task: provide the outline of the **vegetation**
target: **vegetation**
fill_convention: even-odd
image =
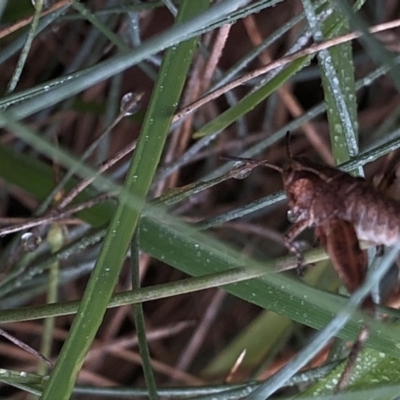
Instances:
[[[0,106],[1,274],[0,287],[2,328],[53,361],[53,368],[8,341],[1,344],[0,397],[12,399],[191,398],[211,399],[312,397],[332,394],[347,353],[346,342],[356,339],[363,318],[371,329],[371,336],[358,360],[351,384],[341,398],[396,399],[400,382],[398,327],[392,320],[372,320],[357,310],[358,293],[350,299],[336,293],[340,284],[323,250],[313,246],[312,231],[303,237],[307,268],[304,278],[291,271],[297,262],[282,244],[282,234],[290,227],[280,174],[270,169],[258,168],[250,172],[222,157],[254,157],[281,166],[286,156],[282,139],[288,130],[292,133],[292,154],[303,154],[371,178],[384,170],[385,156],[400,147],[398,92],[400,88],[398,36],[385,22],[398,20],[400,10],[397,1],[295,0],[152,1],[126,0],[46,0],[0,1],[0,39],[1,91]],[[388,263],[394,252],[388,252],[379,262]]]

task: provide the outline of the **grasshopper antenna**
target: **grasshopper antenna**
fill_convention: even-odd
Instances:
[[[291,153],[290,146],[291,138],[290,131],[287,131],[285,137],[285,145],[286,155],[288,159],[292,159],[292,155]]]
[[[273,164],[271,164],[265,160],[257,160],[249,158],[245,158],[232,156],[224,156],[220,158],[222,159],[232,161],[239,161],[255,167],[260,166],[264,166],[275,170],[279,172],[280,173],[282,173],[282,168]]]

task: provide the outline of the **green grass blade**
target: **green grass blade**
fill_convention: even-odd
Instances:
[[[367,388],[372,391],[375,388],[379,389],[379,396],[374,398],[381,400],[393,400],[398,398],[398,393],[389,392],[386,394],[380,391],[383,389],[381,382],[390,383],[390,386],[395,385],[400,383],[400,370],[398,360],[390,354],[386,354],[370,348],[365,348],[358,357],[357,362],[357,366],[354,370],[348,390],[356,396],[357,391]],[[344,366],[343,364],[336,368],[328,375],[296,398],[309,398],[309,396],[321,396],[330,394],[334,388],[342,373]],[[368,396],[368,399],[373,397]]]
[[[121,193],[119,204],[108,229],[102,249],[90,278],[68,338],[63,347],[48,384],[42,396],[43,400],[66,399],[70,397],[77,375],[82,365],[86,354],[101,323],[116,283],[133,234],[139,221],[142,209],[165,143],[175,109],[170,104],[177,104],[186,78],[197,39],[192,39],[182,43],[178,47],[169,49],[164,58],[142,128],[134,158],[125,182],[125,190],[134,193],[138,200],[134,207],[126,202],[126,197]],[[204,0],[193,3],[184,3],[179,12],[176,23],[189,19],[206,9],[209,4],[209,0]]]
[[[23,70],[25,64],[36,33],[39,21],[43,6],[43,0],[38,0],[33,3],[35,10],[34,16],[29,31],[26,41],[21,52],[20,57],[17,64],[10,82],[7,89],[7,92],[10,93],[14,91],[17,85]]]
[[[322,51],[318,53],[318,58],[320,66],[325,99],[327,106],[327,111],[330,130],[332,149],[337,165],[347,161],[358,153],[357,136],[356,132],[357,110],[355,90],[354,69],[352,57],[352,48],[351,43],[345,43],[330,49]],[[330,5],[323,7],[325,12],[329,9],[332,13],[328,19],[323,23],[324,28],[320,27],[318,21],[318,14],[315,12],[313,3],[309,0],[303,0],[306,16],[313,34],[315,41],[321,41],[324,37],[323,32],[334,32],[338,35],[344,34],[348,32],[348,27],[345,23],[343,15],[337,11],[332,9]]]
[[[145,378],[146,386],[148,390],[150,400],[157,400],[158,398],[157,387],[151,363],[150,353],[147,341],[145,318],[143,310],[142,303],[137,303],[133,308],[136,331],[138,339],[139,350],[141,357],[143,373]],[[135,292],[140,289],[139,258],[139,233],[136,231],[131,244],[131,264],[132,284],[132,288]]]
[[[220,132],[225,128],[250,111],[263,101],[272,93],[294,75],[298,71],[308,64],[312,57],[313,56],[306,56],[292,62],[291,65],[285,68],[269,81],[261,87],[244,98],[236,104],[202,127],[198,132],[194,133],[193,137],[198,139],[205,136]]]
[[[388,69],[388,75],[390,76],[398,91],[400,90],[400,71],[399,67],[395,61],[395,58],[392,53],[381,44],[377,38],[369,33],[367,24],[363,19],[360,14],[355,12],[349,2],[342,0],[335,0],[335,2],[346,14],[352,27],[356,30],[364,33],[360,40],[364,45],[371,59],[378,65],[385,65]],[[357,3],[364,3],[366,0],[358,0]]]

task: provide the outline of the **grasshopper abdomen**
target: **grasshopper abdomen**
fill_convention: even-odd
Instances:
[[[342,217],[346,220],[352,222],[357,233],[359,239],[379,245],[391,246],[400,241],[400,203],[387,196],[376,189],[366,182],[357,180],[357,184],[352,187],[348,192],[342,187],[344,206]]]

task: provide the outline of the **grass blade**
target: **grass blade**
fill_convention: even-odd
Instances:
[[[165,55],[153,93],[150,105],[147,111],[132,164],[125,183],[125,189],[129,192],[134,193],[138,200],[134,207],[126,202],[126,198],[121,194],[120,203],[112,219],[106,235],[102,249],[90,278],[68,338],[63,347],[48,384],[41,399],[69,399],[71,394],[77,375],[84,361],[85,356],[101,323],[119,275],[133,234],[139,221],[146,197],[162,152],[172,119],[174,109],[171,104],[177,104],[185,81],[186,75],[197,40],[192,39],[181,44],[176,48],[169,49]],[[184,3],[178,15],[176,24],[192,17],[207,8],[209,1],[203,0],[195,3]],[[173,73],[179,69],[179,74]]]

